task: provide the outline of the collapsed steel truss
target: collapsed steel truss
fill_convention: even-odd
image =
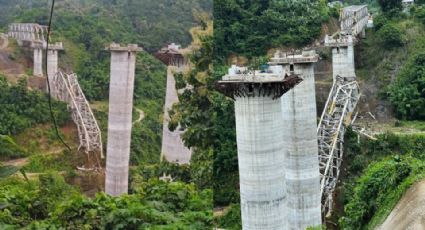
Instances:
[[[15,39],[19,41],[24,41],[41,43],[45,43],[46,41],[47,34],[48,30],[48,27],[34,23],[13,23],[9,25],[9,27],[8,36]]]
[[[348,80],[348,79],[337,76],[337,78],[334,82],[321,117],[317,131],[319,143],[319,163],[321,178],[322,212],[325,214],[332,210],[333,200],[333,193],[337,183],[344,150],[343,146],[344,142],[345,126],[351,124],[351,116],[360,98],[359,86],[355,79]]]
[[[317,129],[319,152],[319,165],[321,177],[320,185],[320,189],[322,200],[322,212],[324,217],[332,211],[333,205],[333,194],[337,184],[342,162],[344,150],[344,136],[346,127],[352,124],[351,120],[352,114],[360,98],[360,90],[355,76],[342,77],[337,75],[334,79],[333,85],[328,98]],[[343,8],[340,14],[341,30],[331,37],[326,36],[325,41],[325,45],[329,47],[335,48],[354,45],[354,37],[360,34],[364,29],[367,23],[368,17],[368,10],[366,5],[360,6],[351,6]]]
[[[87,155],[96,154],[96,160],[98,152],[104,159],[101,132],[99,126],[95,118],[88,102],[86,99],[84,94],[79,85],[76,74],[65,74],[60,71],[59,70],[50,81],[52,96],[59,100],[67,103],[72,115],[72,118],[78,129],[79,141],[80,141],[79,150],[83,150]]]

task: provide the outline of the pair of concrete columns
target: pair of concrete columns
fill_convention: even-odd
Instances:
[[[63,44],[60,42],[57,43],[49,45],[47,52],[47,74],[51,79],[58,70],[58,52],[63,49]],[[40,43],[34,43],[32,47],[33,47],[33,75],[35,76],[39,76],[39,77],[43,76],[43,50],[45,50],[45,45]]]
[[[300,62],[290,63],[291,62],[281,63],[286,72],[294,72],[304,78],[301,83],[278,99],[262,94],[251,97],[235,96],[235,106],[240,184],[242,223],[244,230],[265,230],[304,229],[311,226],[317,226],[321,224],[321,211],[320,180],[318,156],[316,107],[314,75],[314,61],[309,61],[300,56]]]
[[[310,226],[316,226],[321,224],[320,190],[319,185],[320,181],[318,159],[315,89],[313,62],[305,62],[303,58],[299,63],[287,63],[282,66],[300,75],[304,78],[303,82],[279,99],[260,92],[256,97],[235,97],[235,104],[241,198],[241,204],[243,229],[247,230],[258,229],[304,229]],[[142,50],[134,45],[124,47],[114,44],[109,47],[111,54],[111,69],[107,156],[106,171],[106,184],[105,189],[107,194],[117,196],[128,192],[128,174],[131,138],[132,116],[134,83],[136,52]]]

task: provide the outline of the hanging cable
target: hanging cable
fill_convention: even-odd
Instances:
[[[59,133],[57,122],[53,112],[52,105],[52,101],[50,83],[48,73],[47,75],[47,79],[48,97],[48,101],[51,119],[53,123],[56,135],[63,145],[70,151],[72,151],[68,144],[66,143]],[[48,60],[47,62],[48,55],[50,36],[51,28],[53,13],[54,12],[55,0],[52,0],[52,5],[51,5],[49,21],[48,25],[47,38],[46,44],[45,63],[45,68],[47,72],[47,70]]]

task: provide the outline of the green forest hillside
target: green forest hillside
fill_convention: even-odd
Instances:
[[[54,134],[46,107],[47,97],[44,93],[30,88],[27,79],[31,79],[31,52],[20,48],[12,41],[4,57],[25,67],[20,78],[0,73],[0,192],[0,229],[62,229],[208,229],[212,226],[233,230],[241,230],[238,165],[234,110],[234,102],[215,90],[215,82],[223,76],[230,65],[240,61],[254,69],[268,61],[268,53],[275,48],[298,49],[320,42],[326,28],[330,28],[338,18],[338,7],[329,7],[327,0],[214,0],[214,7],[211,0],[58,0],[53,22],[53,41],[64,41],[65,51],[59,55],[62,69],[75,71],[86,95],[92,105],[102,130],[106,135],[109,83],[109,53],[103,49],[112,42],[135,43],[144,47],[146,51],[139,53],[137,59],[133,118],[137,119],[139,110],[144,112],[145,118],[133,126],[131,153],[130,195],[113,198],[94,191],[93,187],[102,187],[103,179],[94,174],[84,175],[75,170],[82,157],[65,150]],[[377,116],[365,120],[360,124],[371,131],[375,138],[360,136],[350,128],[346,134],[343,170],[336,192],[334,212],[328,215],[324,224],[329,229],[373,229],[382,223],[403,194],[412,184],[425,178],[425,6],[423,0],[404,12],[400,1],[370,0],[346,0],[343,4],[367,4],[374,17],[374,28],[367,29],[365,38],[356,44],[356,74],[363,96],[358,106],[363,113],[372,112]],[[169,128],[184,127],[186,131],[183,137],[185,145],[194,149],[191,164],[182,166],[160,162],[162,120],[167,68],[150,54],[169,42],[192,46],[193,52],[188,56],[192,64],[184,73],[175,75],[180,103],[173,106]],[[9,22],[34,22],[46,24],[48,17],[48,0],[0,0],[0,32],[6,32]],[[60,126],[60,133],[73,148],[77,146],[76,131],[63,103],[53,101],[53,110]],[[324,66],[331,66],[330,52],[322,47],[319,52]],[[165,175],[172,175],[173,181],[157,180]],[[4,161],[20,167],[1,167]],[[326,80],[333,81],[330,71]],[[205,19],[213,16],[213,22]]]
[[[205,229],[212,225],[212,192],[205,186],[200,186],[191,167],[160,162],[162,119],[166,82],[166,67],[150,54],[172,41],[187,46],[198,38],[190,32],[191,28],[203,25],[199,30],[206,30],[206,24],[203,20],[211,14],[212,2],[200,0],[156,1],[66,0],[57,2],[53,18],[52,41],[64,41],[65,51],[59,55],[59,64],[62,69],[75,72],[100,124],[105,142],[107,125],[109,72],[109,52],[104,50],[111,42],[140,44],[146,50],[137,55],[134,101],[134,120],[139,117],[138,111],[143,111],[145,116],[141,122],[136,122],[132,130],[130,195],[114,198],[95,192],[103,187],[103,176],[95,172],[84,173],[75,169],[87,156],[77,154],[77,133],[64,103],[53,101],[53,111],[60,126],[59,133],[72,148],[72,152],[66,151],[57,138],[51,125],[46,94],[32,88],[32,52],[19,47],[11,40],[8,48],[0,51],[0,55],[11,64],[23,67],[19,74],[0,73],[0,160],[0,229],[186,229]],[[10,22],[30,22],[47,24],[50,7],[47,0],[38,1],[26,0],[9,1],[1,0],[0,5],[0,32],[6,32]],[[164,175],[171,175],[174,181],[157,180]],[[4,168],[2,164],[12,165]]]
[[[137,161],[158,162],[160,151],[161,116],[165,92],[166,69],[162,64],[147,53],[152,52],[169,43],[174,42],[187,46],[191,41],[191,35],[189,30],[200,22],[202,15],[211,12],[212,2],[203,0],[183,1],[130,1],[87,0],[73,1],[58,1],[53,16],[52,31],[53,41],[64,41],[65,51],[61,56],[59,64],[64,70],[76,72],[79,77],[79,81],[87,98],[91,101],[103,101],[107,99],[109,90],[109,53],[103,49],[112,42],[124,43],[135,43],[144,47],[147,52],[140,53],[137,64],[135,94],[135,106],[144,112],[146,116],[143,123],[133,129],[133,144],[142,147],[133,149],[132,160],[137,163]],[[33,22],[47,25],[49,5],[47,0],[37,1],[19,0],[17,1],[1,1],[1,16],[0,27],[7,31],[7,25],[12,22]],[[100,106],[98,117],[106,118],[107,107]],[[106,121],[102,119],[103,127],[106,128]],[[31,58],[30,54],[26,54]]]

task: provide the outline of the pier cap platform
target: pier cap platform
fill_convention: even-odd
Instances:
[[[51,50],[64,50],[63,43],[61,42],[57,42],[55,43],[49,44],[48,49]]]
[[[120,44],[116,43],[112,43],[110,46],[105,48],[105,50],[114,51],[132,52],[138,52],[143,51],[143,48],[137,46],[139,45],[135,44],[130,44],[126,46],[121,46]]]
[[[266,69],[252,71],[245,67],[240,67],[233,65],[229,70],[228,74],[222,77],[222,80],[216,82],[216,89],[225,95],[235,100],[235,96],[242,97],[268,96],[272,95],[274,100],[275,99],[279,98],[284,94],[293,88],[303,80],[300,76],[293,73],[286,73],[282,66],[270,66]]]
[[[172,43],[162,48],[157,52],[156,52],[154,56],[162,62],[167,65],[167,66],[172,65],[176,62],[184,63],[185,57],[186,54],[190,53],[190,49],[188,48],[183,49],[181,46],[174,43]]]
[[[286,64],[315,63],[319,60],[319,55],[314,51],[316,50],[308,50],[299,52],[289,53],[278,50],[278,52],[277,50],[269,63],[269,64],[273,65]]]
[[[325,46],[328,47],[344,47],[353,46],[355,42],[355,39],[352,38],[354,37],[350,35],[339,34],[337,35],[330,36],[328,35],[325,36]]]
[[[35,41],[31,42],[30,46],[32,47],[30,48],[39,49],[46,49],[47,45],[47,42],[43,41],[45,42],[41,41]]]

